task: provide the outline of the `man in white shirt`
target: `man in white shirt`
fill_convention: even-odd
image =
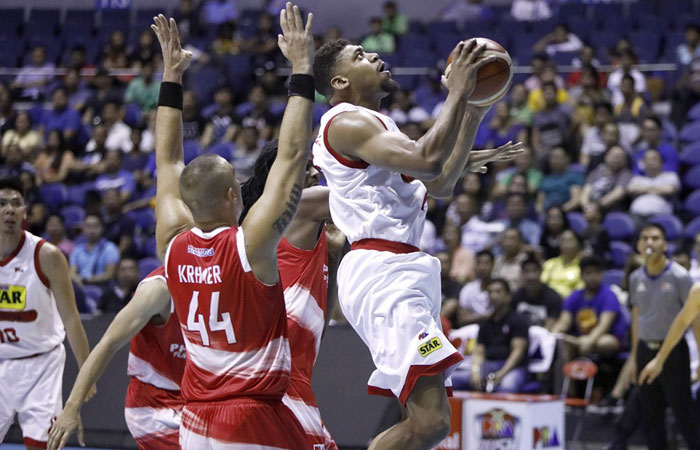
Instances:
[[[673,214],[673,205],[670,201],[680,188],[680,180],[676,172],[663,171],[663,161],[659,152],[654,149],[650,149],[645,152],[643,159],[646,175],[634,175],[627,186],[627,193],[634,198],[630,207],[630,212],[635,215],[646,217],[658,214]]]
[[[634,80],[635,91],[641,94],[646,93],[646,81],[644,75],[638,70],[633,68],[635,57],[634,53],[630,50],[620,55],[620,67],[609,75],[607,87],[612,94],[612,101],[613,105],[617,105],[623,103],[624,99],[620,88],[622,81],[624,75],[629,74]]]
[[[460,327],[462,326],[482,321],[489,317],[493,311],[488,299],[487,285],[491,277],[494,265],[494,257],[492,253],[486,249],[477,253],[475,271],[476,279],[465,285],[461,290],[459,294],[459,309],[457,319]]]

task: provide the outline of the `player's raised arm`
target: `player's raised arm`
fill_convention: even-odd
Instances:
[[[253,272],[260,281],[267,283],[275,283],[279,279],[276,256],[277,245],[295,213],[302,194],[303,182],[306,164],[309,158],[313,99],[313,79],[311,75],[314,55],[314,44],[311,26],[313,17],[310,13],[305,27],[298,7],[287,2],[286,8],[280,12],[280,23],[283,33],[277,39],[282,52],[292,65],[292,76],[290,84],[290,97],[287,104],[280,129],[278,152],[267,179],[263,193],[259,199],[251,208],[241,225],[244,231],[246,250]]]
[[[118,313],[99,342],[92,351],[79,372],[72,390],[63,410],[52,426],[49,433],[48,450],[56,450],[62,448],[72,433],[78,430],[79,441],[83,446],[82,427],[80,416],[80,411],[87,398],[90,389],[98,380],[118,350],[128,343],[155,316],[161,316],[166,322],[170,313],[170,295],[165,282],[160,279],[153,279],[138,286],[131,301]]]
[[[168,21],[162,14],[154,18],[155,25],[150,25],[156,35],[161,46],[163,57],[163,77],[156,120],[155,143],[157,174],[156,213],[156,237],[159,256],[162,258],[168,244],[176,235],[194,225],[191,213],[183,201],[179,189],[179,179],[184,166],[182,107],[182,75],[189,65],[192,57],[191,52],[182,49],[176,24],[173,18]]]
[[[402,133],[387,131],[379,120],[370,113],[363,111],[352,111],[341,114],[332,121],[328,129],[328,141],[331,147],[344,156],[364,161],[386,169],[397,171],[426,181],[435,180],[441,173],[444,165],[456,144],[467,104],[467,99],[476,85],[476,73],[481,66],[495,60],[495,57],[481,57],[486,46],[478,46],[474,40],[468,43],[460,42],[455,51],[455,60],[453,64],[457,63],[457,72],[453,71],[448,81],[449,91],[446,101],[434,125],[421,139],[414,141]],[[376,54],[369,57],[375,58]]]

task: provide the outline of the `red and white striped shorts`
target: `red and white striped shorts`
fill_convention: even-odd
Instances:
[[[132,376],[127,392],[125,406],[125,419],[130,432],[136,441],[140,450],[166,450],[179,448],[179,431],[181,423],[181,416],[184,403],[180,392],[161,389],[141,381]]]

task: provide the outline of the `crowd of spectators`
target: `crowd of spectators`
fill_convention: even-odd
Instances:
[[[524,141],[527,149],[511,163],[490,165],[487,174],[467,173],[448,202],[430,199],[421,249],[437,256],[442,262],[443,316],[452,328],[481,323],[479,358],[492,362],[508,358],[510,343],[497,333],[504,320],[516,338],[525,338],[523,324],[533,324],[566,335],[569,355],[596,353],[611,359],[628,344],[625,294],[620,286],[623,266],[633,255],[634,227],[661,214],[687,224],[694,218],[681,206],[691,187],[681,175],[689,168],[680,156],[698,137],[684,138],[681,130],[700,115],[690,113],[700,98],[700,26],[690,23],[684,26],[684,41],[677,46],[677,70],[660,94],[652,96],[648,87],[659,82],[658,76],[637,70],[637,52],[623,34],[611,49],[597,48],[561,24],[543,32],[532,48],[531,74],[517,77],[508,97],[494,106],[476,136],[475,148],[494,148],[511,141]],[[159,88],[159,52],[149,29],[132,30],[133,39],[119,28],[106,34],[104,45],[92,59],[80,43],[49,59],[44,45],[29,46],[18,74],[0,85],[0,175],[20,177],[27,192],[29,229],[59,246],[70,260],[75,285],[93,297],[83,311],[115,312],[128,301],[140,276],[155,264],[153,202],[155,189],[154,118]],[[276,138],[285,103],[285,79],[277,74],[280,55],[276,44],[275,1],[260,12],[240,11],[232,0],[181,1],[174,14],[195,61],[184,95],[185,160],[209,151],[230,159],[241,182],[249,176],[265,141]],[[382,108],[408,136],[417,140],[432,124],[444,100],[437,66],[425,76],[396,77],[407,84],[384,100]],[[381,15],[372,18],[366,34],[349,36],[388,59],[420,26],[401,13],[394,2],[385,3]],[[674,252],[700,281],[700,238],[680,231],[670,238]],[[440,13],[445,21],[493,20],[494,12],[477,1],[458,0]],[[512,19],[546,20],[553,15],[546,2],[513,2]],[[633,226],[626,234],[606,222],[612,213],[624,212]],[[557,62],[561,53],[572,53],[572,73],[559,73]],[[334,26],[318,38],[319,43],[345,35]],[[328,106],[320,95],[314,110],[316,123]],[[517,345],[521,359],[510,366],[524,369],[527,352]],[[656,114],[660,101],[671,106],[669,115]],[[520,385],[526,377],[520,372],[505,384]],[[615,70],[605,72],[599,60],[614,62]]]

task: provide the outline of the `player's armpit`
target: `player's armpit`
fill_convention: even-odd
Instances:
[[[434,179],[441,173],[442,163],[438,156],[430,158],[423,153],[421,146],[401,132],[393,132],[387,131],[382,122],[375,116],[370,113],[362,111],[349,111],[336,116],[330,124],[327,131],[328,143],[333,150],[343,156],[424,180]]]
[[[315,221],[330,220],[330,211],[328,199],[329,199],[330,189],[326,186],[311,186],[303,190],[297,213],[298,216],[303,217],[308,220]]]

